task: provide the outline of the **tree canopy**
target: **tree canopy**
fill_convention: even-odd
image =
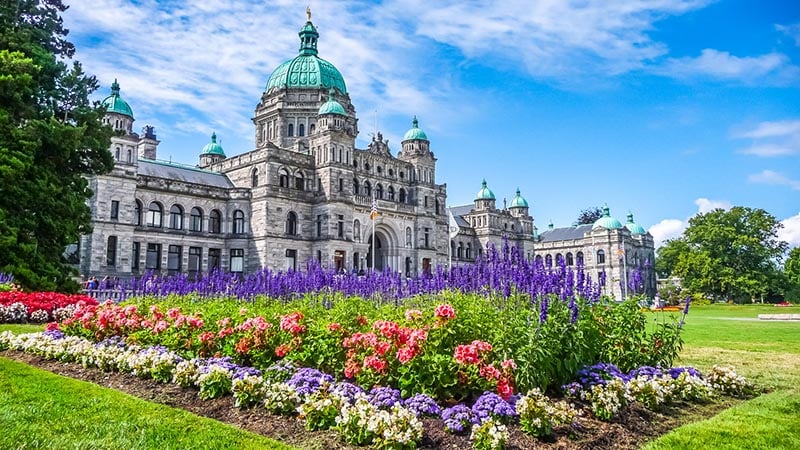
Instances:
[[[716,299],[734,300],[741,301],[763,296],[775,287],[774,279],[779,274],[778,265],[789,245],[777,237],[782,225],[776,218],[763,210],[737,206],[728,210],[718,209],[692,217],[682,237],[668,241],[658,251],[656,269],[660,276],[680,276],[684,288],[694,292],[699,292]]]
[[[104,109],[97,103],[91,104],[88,97],[97,87],[97,79],[84,73],[78,61],[67,64],[75,52],[74,46],[66,40],[67,32],[59,15],[67,8],[61,0],[16,0],[12,2],[0,2],[0,127],[0,182],[5,193],[0,198],[0,272],[13,273],[16,281],[31,289],[65,289],[70,287],[70,272],[62,258],[67,245],[78,241],[80,235],[90,231],[90,211],[85,201],[93,195],[84,176],[105,173],[113,169],[113,160],[108,148],[113,130],[102,124]]]
[[[589,224],[590,225],[595,223],[603,214],[602,208],[598,207],[593,207],[582,210],[579,214],[578,217],[573,224],[574,226],[583,225]]]
[[[795,302],[800,301],[800,247],[795,247],[790,252],[784,264],[784,271],[786,286],[785,293],[786,299]]]

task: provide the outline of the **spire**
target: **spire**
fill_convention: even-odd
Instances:
[[[634,223],[634,218],[632,212],[629,211],[627,215],[627,222],[630,223]]]
[[[418,128],[418,120],[415,114],[412,121],[412,128]]]
[[[300,55],[306,56],[317,55],[317,42],[319,35],[316,28],[311,21],[311,12],[309,6],[306,11],[307,21],[305,25],[298,34],[299,34],[301,42],[300,49]]]
[[[216,143],[216,141],[217,137],[215,132],[212,132],[211,141],[212,143]]]
[[[610,217],[610,209],[606,203],[602,209],[603,213],[603,217]]]
[[[115,79],[111,86],[111,92],[113,96],[119,96],[120,92],[120,87],[116,78]]]
[[[487,188],[487,182],[484,177],[482,184],[482,188]]]

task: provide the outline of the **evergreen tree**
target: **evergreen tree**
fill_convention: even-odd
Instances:
[[[597,220],[603,216],[603,212],[602,208],[598,207],[591,207],[593,208],[588,208],[581,211],[577,219],[573,224],[573,226],[584,225],[589,225],[594,224]]]
[[[79,62],[68,63],[76,49],[66,38],[67,32],[59,15],[67,8],[61,0],[17,0],[0,3],[0,134],[0,186],[4,187],[0,200],[0,272],[12,273],[17,281],[29,289],[68,289],[76,287],[70,280],[70,272],[62,257],[67,244],[78,242],[80,235],[90,231],[90,211],[85,202],[92,194],[84,175],[104,174],[113,168],[113,160],[108,148],[113,130],[102,124],[104,110],[97,102],[91,104],[88,97],[97,87],[97,79],[84,73]]]

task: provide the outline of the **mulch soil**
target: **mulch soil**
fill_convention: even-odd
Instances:
[[[165,384],[127,374],[85,368],[78,364],[46,360],[38,356],[16,351],[3,351],[0,355],[64,376],[93,383],[120,391],[142,399],[189,411],[195,414],[224,422],[255,433],[263,435],[302,449],[359,449],[343,443],[334,431],[307,431],[301,421],[295,418],[272,415],[259,408],[243,410],[235,407],[232,396],[211,400],[200,400],[197,390],[183,388],[174,384]],[[629,450],[638,449],[645,442],[653,439],[685,423],[711,416],[732,405],[732,400],[705,404],[680,404],[666,408],[659,412],[650,411],[637,404],[631,405],[612,422],[603,422],[591,417],[581,417],[578,426],[557,428],[550,439],[538,439],[523,433],[518,426],[509,426],[510,438],[508,448],[513,450],[530,449],[560,449],[569,450],[610,449]],[[440,419],[423,419],[425,434],[418,448],[425,449],[472,449],[468,436],[456,436],[445,431]]]

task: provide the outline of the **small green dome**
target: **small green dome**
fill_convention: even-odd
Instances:
[[[512,208],[528,208],[529,206],[527,201],[521,196],[519,188],[517,188],[515,197],[512,200],[509,207]]]
[[[412,140],[428,140],[426,133],[418,127],[418,121],[415,115],[412,121],[412,128],[407,131],[403,137],[403,141]]]
[[[217,143],[217,138],[215,133],[212,133],[211,142],[206,145],[203,149],[201,153],[203,155],[209,154],[214,155],[219,155],[225,157],[225,154],[221,145]]]
[[[327,101],[320,107],[318,111],[318,115],[329,114],[347,115],[345,110],[341,104],[334,99],[335,92],[332,87],[329,91],[329,96]]]
[[[111,86],[111,95],[102,100],[102,105],[105,106],[108,113],[116,113],[128,116],[133,119],[132,109],[126,101],[120,97],[120,87],[116,79],[115,79]]]
[[[477,192],[475,200],[481,200],[488,199],[495,200],[496,198],[493,192],[487,187],[487,183],[485,178],[482,183],[482,188]]]
[[[633,219],[633,214],[629,212],[627,216],[627,222],[624,226],[634,235],[641,235],[646,234],[646,230],[640,225],[635,223]]]
[[[266,93],[273,88],[280,88],[284,87],[293,88],[337,88],[343,95],[347,92],[343,77],[337,68],[329,62],[317,56],[317,42],[319,34],[309,19],[299,34],[301,42],[300,52],[298,56],[283,63],[273,71],[266,85]]]
[[[593,224],[592,229],[603,228],[610,230],[615,229],[619,229],[623,228],[623,227],[619,220],[610,216],[610,210],[607,205],[603,207],[603,216],[601,217]]]

